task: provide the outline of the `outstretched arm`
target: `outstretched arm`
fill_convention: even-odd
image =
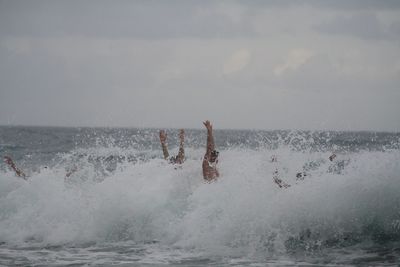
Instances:
[[[215,150],[215,147],[213,135],[212,126],[210,122],[210,121],[206,120],[208,121],[203,122],[207,130],[207,144],[205,158],[209,159],[213,150]]]
[[[168,149],[166,143],[167,135],[165,131],[164,130],[160,130],[159,135],[164,157],[164,159],[168,159],[169,157]]]
[[[279,174],[278,169],[276,169],[273,174],[273,180],[279,187],[280,188],[287,188],[291,186],[292,185],[285,183],[287,182],[281,181],[283,180],[279,178]]]
[[[206,152],[204,156],[202,166],[203,172],[203,176],[206,181],[212,181],[219,177],[219,173],[217,169],[216,165],[218,162],[218,152],[215,151],[215,147],[211,123],[208,120],[203,123],[205,126],[207,130],[207,143]]]
[[[183,129],[181,129],[179,134],[180,142],[179,151],[177,156],[177,160],[179,163],[183,163],[184,159],[185,159],[184,144],[184,135],[185,133]]]
[[[11,157],[7,156],[4,156],[4,162],[12,168],[18,177],[20,177],[26,180],[27,180],[27,177],[23,171],[16,167],[16,166]]]

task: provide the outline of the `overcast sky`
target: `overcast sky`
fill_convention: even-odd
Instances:
[[[201,128],[203,119],[211,119],[215,128],[341,130],[361,130],[400,131],[400,1],[396,0],[277,1],[174,1],[118,1],[85,0],[13,1],[0,0],[0,125],[100,126]]]

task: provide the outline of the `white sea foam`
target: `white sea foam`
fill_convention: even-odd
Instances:
[[[295,152],[286,147],[273,150],[230,149],[221,151],[219,167],[222,177],[214,183],[204,183],[201,170],[201,158],[204,150],[188,148],[186,152],[188,159],[180,169],[152,156],[155,152],[148,152],[150,159],[133,162],[122,161],[115,170],[100,177],[91,164],[80,164],[77,172],[65,180],[65,168],[71,163],[64,163],[32,174],[28,181],[16,178],[11,172],[0,172],[0,241],[19,246],[27,242],[41,246],[47,245],[116,242],[153,243],[214,255],[256,256],[261,255],[281,255],[296,249],[317,250],[327,246],[341,246],[360,243],[369,240],[391,238],[395,241],[400,241],[396,221],[400,219],[399,209],[400,205],[400,152],[396,150],[383,152],[364,152],[339,154],[335,164],[328,160],[329,153],[317,152]],[[292,186],[282,190],[273,182],[272,175],[277,168],[280,178]],[[308,174],[303,181],[296,181],[296,173],[303,170],[303,166]],[[278,162],[273,164],[270,160],[272,155],[278,155]]]

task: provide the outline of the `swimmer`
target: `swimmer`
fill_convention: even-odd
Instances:
[[[78,168],[75,166],[74,166],[68,170],[67,171],[67,172],[64,179],[68,178],[69,177],[73,174],[78,171]]]
[[[215,144],[214,142],[212,124],[208,120],[204,122],[203,123],[207,130],[207,143],[206,152],[204,156],[202,166],[203,172],[203,176],[206,181],[211,181],[215,180],[219,177],[219,173],[217,169],[218,158],[219,152],[215,150]]]
[[[292,185],[288,184],[281,179],[280,180],[279,175],[277,168],[273,174],[273,180],[279,187],[280,188],[287,188],[291,186]]]
[[[164,130],[160,130],[159,135],[164,157],[164,159],[169,160],[170,163],[175,164],[181,164],[183,163],[185,159],[184,146],[184,131],[185,130],[181,129],[179,135],[180,143],[178,155],[174,157],[170,157],[169,154],[166,141],[167,139],[167,135],[165,131]]]
[[[328,173],[343,174],[344,171],[346,166],[349,165],[350,161],[350,159],[342,159],[342,156],[340,160],[334,152],[330,157],[329,155],[329,160],[332,162],[327,171]]]
[[[324,160],[320,160],[319,162],[310,162],[304,165],[303,168],[303,172],[297,172],[296,175],[296,181],[301,181],[305,179],[308,174],[307,172],[311,170],[315,170],[320,166],[321,162],[324,162]],[[333,153],[328,157],[329,161],[334,162],[337,157],[338,156],[334,153]],[[331,166],[328,171],[328,172],[332,172],[333,171],[332,169],[333,167]]]
[[[17,167],[13,160],[10,156],[4,156],[4,161],[8,166],[9,164],[10,168],[14,170],[15,174],[19,177],[23,178],[24,180],[28,180],[28,176],[20,169]],[[69,177],[78,170],[76,166],[73,167],[73,168],[66,172],[65,178],[67,178]],[[48,169],[48,167],[44,165],[44,169]]]
[[[300,172],[296,173],[296,181],[300,180],[304,180],[307,175],[307,173],[305,172]]]
[[[27,177],[25,173],[17,167],[16,166],[14,162],[10,156],[4,156],[4,162],[12,168],[17,176],[23,178],[25,180],[27,180]]]
[[[292,185],[288,184],[278,177],[280,176],[278,170],[279,169],[275,169],[275,171],[273,173],[273,179],[274,183],[276,183],[279,187],[280,188],[287,188],[291,186]],[[275,163],[275,165],[278,161],[278,159],[277,155],[272,155],[271,158],[271,163]]]

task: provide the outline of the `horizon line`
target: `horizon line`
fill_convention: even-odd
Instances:
[[[76,128],[99,129],[150,129],[155,130],[162,129],[179,130],[177,129],[197,130],[201,130],[204,128],[198,127],[200,128],[184,127],[159,127],[151,126],[147,127],[129,126],[72,126],[50,125],[34,125],[12,124],[5,125],[0,123],[0,127],[16,127],[39,128]],[[215,131],[223,130],[240,131],[264,131],[268,132],[279,131],[287,131],[316,132],[366,132],[385,133],[389,133],[400,134],[400,131],[378,130],[349,130],[327,129],[273,129],[251,128],[214,128]]]

